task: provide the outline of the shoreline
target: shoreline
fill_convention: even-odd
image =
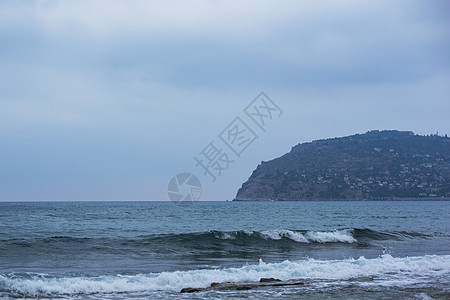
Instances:
[[[436,197],[416,198],[412,198],[382,197],[377,198],[367,199],[265,199],[261,200],[255,199],[233,199],[232,202],[305,202],[309,201],[316,202],[322,201],[335,202],[352,202],[350,201],[357,202],[373,202],[377,201],[381,202],[396,201],[450,201],[450,197]]]

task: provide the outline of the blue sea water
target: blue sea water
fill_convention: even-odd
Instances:
[[[450,299],[450,202],[441,201],[381,202],[342,202],[322,201],[318,202],[196,202],[192,204],[177,205],[169,202],[0,202],[0,298],[119,299],[137,298],[170,299],[175,297],[205,299],[213,298],[358,299]],[[192,294],[180,294],[182,288],[207,288],[214,282],[255,283],[261,278],[276,278],[282,280],[301,280],[305,284],[296,286],[263,286],[245,290],[227,290],[209,289]]]

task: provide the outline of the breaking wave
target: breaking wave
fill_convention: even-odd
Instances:
[[[126,275],[87,277],[80,276],[66,277],[56,277],[46,274],[0,274],[0,296],[25,297],[59,297],[101,294],[165,291],[179,292],[184,287],[203,288],[208,287],[214,282],[242,282],[257,281],[264,277],[273,277],[281,280],[298,279],[310,280],[308,284],[314,284],[314,281],[325,280],[331,280],[337,283],[343,280],[373,277],[373,283],[366,282],[363,284],[371,284],[395,286],[401,286],[448,279],[450,275],[450,255],[438,256],[434,255],[400,258],[395,258],[390,255],[385,255],[370,260],[363,257],[356,259],[330,260],[317,260],[311,259],[296,261],[286,261],[279,263],[264,263],[261,259],[259,264],[242,266],[237,268],[205,269],[132,275]]]
[[[338,242],[345,243],[352,243],[357,241],[352,235],[352,230],[319,231],[309,231],[305,232],[289,230],[269,230],[265,231],[245,231],[223,232],[213,232],[215,238],[235,240],[237,238],[251,238],[269,240],[274,240],[289,239],[296,242],[303,243],[309,243],[313,242],[322,243]]]
[[[201,245],[206,248],[211,244],[220,244],[224,246],[261,245],[270,246],[276,244],[283,244],[287,243],[301,245],[319,243],[324,245],[334,243],[348,244],[357,243],[368,243],[379,240],[393,240],[424,239],[436,236],[413,232],[383,232],[366,229],[352,228],[354,229],[339,229],[328,231],[314,231],[281,229],[252,231],[248,230],[228,231],[214,231],[174,234],[157,234],[127,238],[123,237],[107,238],[95,238],[64,236],[56,236],[41,238],[15,239],[0,240],[0,251],[15,251],[19,248],[35,249],[37,251],[51,247],[55,249],[88,249],[92,247],[98,250],[103,247],[116,249],[124,247],[144,247],[148,249],[156,249],[170,247],[197,247]]]

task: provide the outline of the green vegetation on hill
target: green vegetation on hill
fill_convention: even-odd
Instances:
[[[296,145],[290,152],[276,159],[266,162],[262,162],[239,190],[235,200],[332,200],[345,199],[349,200],[407,198],[429,198],[450,197],[450,138],[436,135],[424,136],[416,135],[412,132],[390,131],[371,131],[364,134],[359,134],[346,137],[321,140]]]

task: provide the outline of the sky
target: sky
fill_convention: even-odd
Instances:
[[[450,134],[450,5],[448,1],[383,0],[371,1],[260,1],[193,1],[5,1],[0,2],[0,200],[168,200],[168,182],[179,173],[191,173],[202,183],[201,200],[231,200],[259,163],[281,156],[297,144],[314,140],[388,129],[413,131],[417,134]],[[237,117],[257,136],[239,156],[235,154],[220,136],[223,132],[228,133]],[[244,111],[262,92],[280,109],[267,118],[263,131]],[[202,158],[211,142],[222,158],[227,157],[231,163],[219,174],[213,179],[193,158]]]

